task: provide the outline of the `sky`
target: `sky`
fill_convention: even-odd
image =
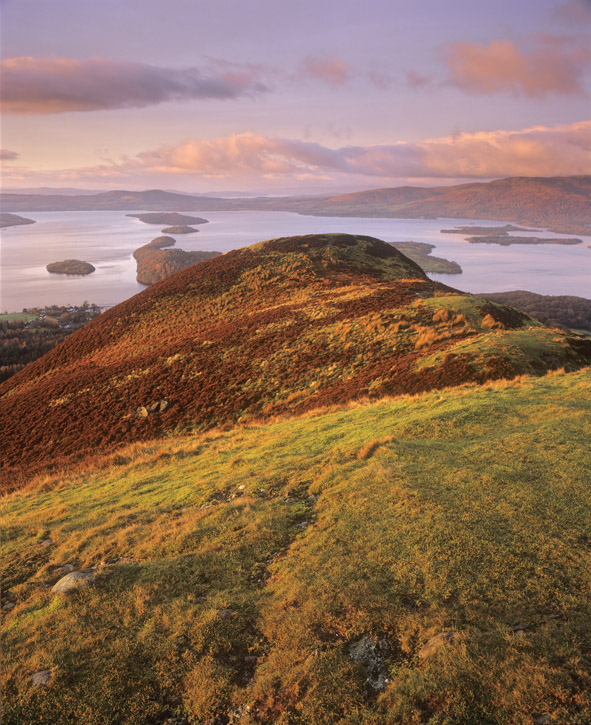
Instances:
[[[66,187],[101,190],[158,188],[198,193],[315,194],[403,185],[434,186],[512,176],[547,176],[591,173],[591,101],[590,60],[591,0],[497,0],[493,3],[467,0],[225,0],[0,0],[2,55],[1,80],[1,152],[3,188]]]

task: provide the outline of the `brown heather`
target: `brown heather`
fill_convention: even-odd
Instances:
[[[390,245],[371,237],[329,234],[275,239],[209,259],[180,272],[110,310],[0,386],[0,427],[2,437],[4,489],[21,485],[35,472],[60,468],[133,442],[311,410],[358,399],[417,393],[433,389],[511,377],[525,373],[542,374],[553,368],[577,369],[591,361],[591,342],[571,333],[546,328],[521,312],[457,291],[428,279],[418,266]],[[135,409],[162,399],[171,403],[166,411],[139,419]]]

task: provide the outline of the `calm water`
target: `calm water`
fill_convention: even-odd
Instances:
[[[504,222],[462,219],[422,220],[310,217],[284,212],[203,212],[211,223],[201,226],[199,233],[177,236],[177,247],[187,250],[227,251],[273,237],[322,232],[344,232],[371,235],[387,241],[407,241],[428,242],[436,245],[433,254],[458,262],[464,270],[462,275],[437,275],[432,277],[467,292],[487,292],[523,289],[544,294],[568,294],[591,298],[591,237],[583,237],[583,244],[574,246],[473,245],[465,242],[462,235],[441,234],[440,229],[469,224],[500,226]],[[19,311],[23,308],[51,304],[79,304],[86,300],[102,305],[116,304],[146,288],[135,281],[136,264],[132,254],[135,249],[161,234],[161,226],[148,225],[121,212],[34,212],[22,215],[36,220],[37,224],[5,229],[1,233],[0,311]],[[48,274],[45,264],[69,258],[82,259],[97,267],[94,273],[84,278]],[[544,237],[565,236],[551,233],[534,233]]]

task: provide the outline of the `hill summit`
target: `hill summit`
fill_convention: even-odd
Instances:
[[[516,310],[463,293],[428,279],[418,266],[389,244],[371,237],[340,234],[323,234],[273,239],[206,260],[177,273],[105,313],[59,346],[0,386],[0,424],[3,438],[5,486],[13,486],[38,467],[57,466],[129,442],[282,415],[355,399],[421,391],[559,368],[575,369],[591,362],[591,342],[571,333],[547,328]]]

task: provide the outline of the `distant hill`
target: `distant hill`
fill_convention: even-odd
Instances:
[[[524,313],[458,291],[428,279],[420,267],[390,245],[371,237],[330,234],[275,239],[224,254],[184,269],[109,310],[48,354],[0,385],[0,425],[6,486],[37,466],[56,465],[128,442],[177,432],[206,429],[307,410],[360,398],[411,393],[564,367],[571,370],[591,362],[591,342],[573,334],[545,328]],[[161,400],[168,401],[164,410],[143,415]]]
[[[336,197],[309,207],[307,212],[325,215],[356,215],[365,216],[474,218],[515,221],[536,226],[548,226],[566,233],[591,233],[591,176],[570,177],[517,177],[498,180],[486,183],[475,183],[421,190],[414,200],[405,187],[363,192]]]
[[[561,325],[565,327],[591,331],[591,300],[582,297],[563,295],[555,296],[538,294],[522,290],[495,293],[483,293],[479,295],[485,298],[495,302],[511,306],[523,311],[544,323],[550,325]]]
[[[47,195],[1,194],[1,202],[6,211],[81,210],[144,210],[167,211],[260,210],[290,211],[309,215],[332,216],[357,216],[402,218],[441,217],[504,220],[549,227],[556,231],[575,234],[591,234],[591,176],[572,176],[568,177],[514,177],[483,183],[478,182],[453,186],[425,188],[408,186],[389,189],[380,189],[336,196],[308,197],[283,197],[235,198],[229,199],[187,195],[156,190],[133,192],[120,190],[90,195]]]

